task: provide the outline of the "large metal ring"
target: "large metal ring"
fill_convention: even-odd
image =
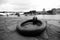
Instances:
[[[28,29],[23,29],[24,24],[23,26],[23,24],[27,23],[28,21],[25,22],[17,26],[16,30],[18,34],[19,34],[26,37],[35,37],[39,36],[45,31],[46,27],[46,21],[42,20],[39,20],[42,22],[42,26],[41,24],[40,27],[33,29],[34,28],[30,29],[26,28]],[[28,20],[31,22],[32,22],[32,20]],[[39,23],[40,23],[40,22],[39,21]]]

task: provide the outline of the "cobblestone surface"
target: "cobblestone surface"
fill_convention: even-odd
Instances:
[[[1,28],[0,33],[0,40],[32,40],[36,38],[26,38],[19,35],[14,31],[10,30],[7,29],[7,26],[12,27],[10,26],[11,24],[13,28],[14,28],[13,24],[14,25],[16,26],[17,22],[16,24],[17,20],[17,19],[20,20],[19,18],[16,18],[12,19],[14,18],[9,18],[6,20],[5,19],[0,17],[0,30]],[[55,25],[49,24],[47,26],[48,40],[60,40],[60,27]],[[8,22],[6,25],[6,21]],[[12,20],[14,21],[11,21]],[[53,24],[54,24],[54,23],[53,22]],[[55,24],[56,24],[56,23],[55,22]],[[8,24],[9,24],[9,25],[8,26]],[[40,40],[41,40],[41,39],[40,38]],[[47,40],[47,39],[46,38],[46,40]]]

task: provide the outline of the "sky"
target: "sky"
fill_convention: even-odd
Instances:
[[[40,11],[44,8],[47,10],[49,10],[53,8],[60,8],[60,0],[0,0],[0,11],[24,11],[35,10]]]

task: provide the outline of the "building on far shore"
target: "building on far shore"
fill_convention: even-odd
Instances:
[[[58,15],[60,14],[60,8],[55,9],[57,8],[53,8],[52,11],[53,14]]]
[[[60,8],[58,8],[57,7],[56,12],[57,15],[60,14]]]
[[[50,15],[56,15],[56,9],[54,8],[52,9],[47,11],[47,14]]]

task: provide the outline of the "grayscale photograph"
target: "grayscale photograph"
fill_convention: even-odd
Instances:
[[[60,40],[60,0],[0,0],[0,40]]]

